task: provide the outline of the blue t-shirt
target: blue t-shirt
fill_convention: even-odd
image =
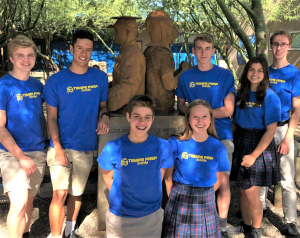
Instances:
[[[254,106],[256,101],[255,92],[250,91],[249,99],[246,103],[244,110],[239,108],[239,100],[237,100],[235,111],[235,123],[241,127],[247,129],[265,129],[269,125],[276,122],[281,120],[280,110],[281,112],[280,100],[276,93],[272,89],[268,88],[266,93],[266,97],[264,99],[263,104],[258,107]]]
[[[99,103],[108,100],[108,79],[105,73],[95,68],[90,67],[86,73],[81,75],[74,73],[68,69],[65,69],[51,76],[48,80],[46,84],[42,95],[45,100],[50,106],[58,108],[58,120],[59,136],[62,147],[64,148],[82,151],[91,151],[97,149],[97,132],[96,134],[99,107]],[[51,139],[50,141],[51,147],[54,147]]]
[[[31,77],[26,81],[19,80],[8,74],[0,79],[0,109],[6,111],[7,122],[6,123],[6,128],[10,133],[21,150],[25,152],[34,151],[41,151],[45,149],[45,140],[43,132],[43,126],[42,97],[41,97],[43,86],[41,82]],[[7,151],[1,143],[0,144],[0,149]]]
[[[276,93],[279,97],[281,102],[281,120],[279,121],[284,121],[289,119],[289,112],[292,108],[292,98],[296,97],[300,95],[300,72],[297,68],[290,64],[280,69],[273,69],[272,66],[269,66],[270,78],[270,86]]]
[[[180,76],[178,88],[176,89],[175,93],[179,98],[186,99],[188,104],[197,99],[203,99],[210,103],[213,109],[225,106],[224,105],[224,100],[229,93],[231,92],[235,94],[234,83],[234,79],[232,73],[228,70],[215,65],[214,65],[212,69],[208,71],[200,71],[196,66],[185,72]],[[217,133],[219,140],[232,140],[233,138],[231,126],[231,121],[229,116],[225,118],[221,118],[215,119],[215,125]]]
[[[206,141],[202,142],[197,142],[192,138],[187,141],[179,141],[176,137],[172,137],[168,140],[171,146],[172,156],[174,160],[174,165],[173,180],[179,183],[184,184],[188,186],[195,187],[212,187],[217,181],[217,172],[221,172],[230,171],[230,165],[226,149],[224,145],[218,140],[211,136],[209,136]]]
[[[109,208],[112,213],[118,216],[136,218],[146,216],[158,210],[161,206],[162,195],[161,168],[169,168],[173,166],[173,161],[171,155],[171,151],[169,143],[165,140],[150,134],[145,142],[137,144],[133,143],[128,139],[128,135],[125,135],[117,139],[107,143],[97,160],[101,168],[105,170],[114,170],[113,181],[109,195]]]

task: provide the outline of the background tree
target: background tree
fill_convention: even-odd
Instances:
[[[0,10],[1,14],[0,23],[0,48],[6,45],[9,39],[20,33],[24,33],[30,36],[34,33],[46,38],[46,54],[42,55],[39,51],[40,56],[45,59],[56,67],[51,59],[50,39],[52,35],[56,35],[65,40],[69,40],[73,31],[78,28],[84,27],[93,32],[98,39],[103,43],[112,54],[114,54],[108,42],[113,42],[113,31],[106,30],[106,27],[114,22],[110,17],[127,15],[132,16],[142,16],[143,18],[139,25],[142,26],[147,15],[154,9],[162,9],[169,13],[171,17],[176,23],[182,35],[185,40],[183,44],[188,54],[188,38],[192,33],[206,32],[210,32],[216,36],[216,44],[217,54],[220,54],[227,64],[230,70],[235,74],[234,69],[223,48],[228,44],[236,49],[244,60],[247,61],[249,57],[259,54],[267,55],[268,49],[268,31],[266,25],[266,21],[280,21],[280,19],[292,20],[296,20],[300,19],[300,11],[299,0],[181,0],[78,0],[71,1],[65,0],[0,0]],[[255,34],[255,42],[252,43],[245,29],[252,29]],[[239,42],[243,42],[243,47]]]
[[[225,61],[236,79],[236,74],[232,65],[224,49],[228,44],[237,50],[246,63],[249,57],[257,55],[264,55],[267,59],[268,47],[268,29],[266,25],[266,21],[279,21],[279,19],[284,19],[291,20],[300,19],[298,0],[282,0],[278,2],[277,0],[189,0],[163,0],[155,5],[164,10],[170,14],[171,18],[175,20],[183,36],[190,33],[209,32],[216,36],[216,42],[215,46],[218,52]],[[253,44],[247,33],[251,28],[255,36],[255,41]],[[286,10],[282,11],[283,7]]]

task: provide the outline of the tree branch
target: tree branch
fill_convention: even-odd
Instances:
[[[42,11],[42,10],[44,6],[45,0],[43,0],[41,4],[39,12],[32,26],[35,27],[37,23],[40,18]]]
[[[249,38],[245,32],[241,27],[239,23],[235,18],[231,11],[228,8],[225,3],[224,0],[216,0],[218,4],[222,10],[228,21],[230,25],[234,30],[234,31],[236,34],[241,40],[243,42],[248,54],[249,58],[251,58],[255,56],[255,52],[253,48],[252,44]]]
[[[238,0],[238,2],[245,10],[251,17],[252,18],[253,18],[257,17],[256,13],[252,10],[250,6],[246,3],[244,1]]]
[[[29,0],[27,0],[28,4],[28,18],[26,26],[29,27],[30,26],[32,13],[31,8],[31,1]]]
[[[103,39],[101,37],[96,31],[89,27],[87,27],[91,32],[97,36],[97,37],[109,51],[110,52],[112,53],[115,58],[116,58],[116,55],[115,54],[109,46],[107,46],[107,45]]]
[[[55,63],[51,57],[43,54],[37,50],[37,55],[43,59],[49,61],[53,67],[56,71],[57,72],[61,71],[60,70],[59,68]]]

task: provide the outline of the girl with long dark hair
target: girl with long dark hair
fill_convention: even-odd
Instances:
[[[232,227],[227,230],[231,234],[237,234],[243,232],[250,232],[254,238],[261,237],[261,230],[260,228],[263,215],[263,211],[262,204],[259,198],[260,186],[270,186],[276,184],[280,181],[280,174],[277,159],[275,144],[273,138],[277,128],[277,122],[280,121],[280,102],[279,98],[273,90],[269,88],[269,73],[267,60],[263,57],[258,56],[249,60],[240,79],[240,84],[237,93],[237,100],[234,121],[237,127],[234,133],[234,149],[232,166],[230,179],[236,182],[239,189],[240,199],[240,203],[243,221],[239,227]]]

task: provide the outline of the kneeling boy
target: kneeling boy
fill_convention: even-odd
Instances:
[[[29,76],[30,70],[34,67],[36,58],[36,46],[32,40],[27,37],[19,35],[8,44],[9,58],[13,65],[13,70],[8,74],[1,78],[0,83],[0,168],[3,180],[4,192],[9,197],[10,205],[7,221],[9,236],[15,238],[28,237],[33,207],[33,202],[43,178],[46,160],[45,143],[45,139],[43,131],[43,122],[42,101],[41,97],[43,86],[39,81]]]
[[[108,238],[117,237],[160,237],[163,218],[163,212],[161,208],[162,192],[162,181],[166,169],[172,167],[173,163],[170,146],[166,140],[159,138],[147,133],[151,126],[154,119],[155,104],[152,98],[146,95],[137,95],[130,100],[128,104],[127,120],[130,124],[130,133],[108,143],[104,148],[98,159],[99,164],[103,170],[103,177],[109,192],[109,210],[106,214],[106,229]]]

